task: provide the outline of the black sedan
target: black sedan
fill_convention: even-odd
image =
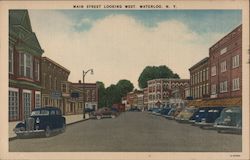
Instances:
[[[26,118],[24,122],[22,122],[18,123],[14,129],[14,132],[18,135],[16,136],[20,138],[29,137],[39,136],[42,135],[46,137],[49,137],[53,131],[59,131],[64,132],[66,127],[66,122],[65,117],[63,117],[60,109],[56,107],[41,107],[43,108],[38,108],[33,110],[31,113],[30,117]]]

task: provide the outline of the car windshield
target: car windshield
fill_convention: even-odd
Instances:
[[[38,116],[45,115],[49,115],[49,111],[47,110],[36,110],[31,112],[31,116]]]

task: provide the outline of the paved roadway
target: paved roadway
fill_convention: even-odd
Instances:
[[[233,134],[219,134],[213,130],[204,130],[188,124],[180,124],[173,120],[167,120],[163,117],[151,115],[146,112],[128,112],[120,114],[120,116],[114,119],[90,120],[78,123],[68,126],[65,133],[48,138],[18,139],[9,142],[9,151],[12,152],[88,152],[133,152],[192,152],[198,151],[207,152],[234,152],[241,151],[242,141],[242,136]]]

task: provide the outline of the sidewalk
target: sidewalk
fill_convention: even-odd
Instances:
[[[82,114],[79,114],[75,115],[70,115],[64,116],[66,119],[66,124],[68,125],[83,121],[84,121],[83,116]],[[16,135],[13,131],[13,130],[17,124],[18,123],[22,121],[17,121],[15,122],[9,122],[9,139],[11,138],[15,138],[16,136]],[[85,120],[88,120],[89,118],[89,114],[85,114]]]

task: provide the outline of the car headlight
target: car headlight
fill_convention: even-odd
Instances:
[[[36,123],[40,123],[40,119],[38,117],[36,120]]]

